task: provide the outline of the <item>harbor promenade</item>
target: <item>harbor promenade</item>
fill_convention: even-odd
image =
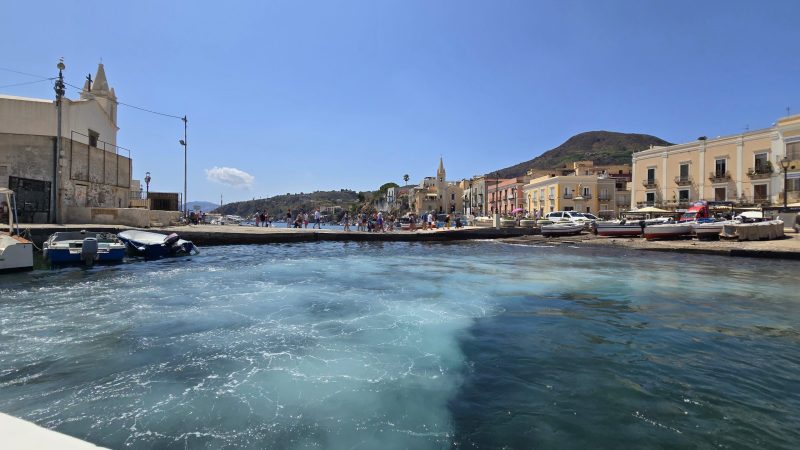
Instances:
[[[478,239],[500,239],[512,243],[537,245],[562,243],[601,246],[625,247],[633,250],[664,251],[718,255],[789,259],[800,259],[800,235],[787,228],[785,238],[766,241],[700,241],[690,238],[648,241],[641,238],[619,238],[601,237],[585,232],[578,236],[556,237],[551,238],[540,236],[538,228],[502,228],[470,227],[413,231],[367,232],[304,228],[300,229],[280,227],[251,227],[228,225],[184,225],[178,226],[146,229],[150,231],[167,234],[175,233],[199,246],[264,244],[325,241],[386,242],[448,242]],[[46,224],[22,224],[19,229],[39,247],[53,232],[89,230],[116,233],[133,228],[124,226],[85,224],[57,225]]]

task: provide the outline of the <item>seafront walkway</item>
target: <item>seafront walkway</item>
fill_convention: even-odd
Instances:
[[[541,236],[536,228],[503,228],[469,227],[415,231],[367,232],[304,228],[300,229],[280,227],[253,227],[230,225],[184,225],[171,227],[151,228],[146,230],[166,234],[175,233],[199,246],[282,243],[327,241],[430,242],[458,241],[476,239],[501,239],[516,243],[543,244],[569,243],[573,244],[622,247],[639,250],[662,251],[787,259],[800,259],[800,235],[787,227],[784,238],[766,241],[699,241],[695,239],[682,239],[647,241],[641,238],[619,238],[599,237],[586,232],[576,236],[548,238]],[[132,227],[91,224],[54,225],[50,224],[23,224],[19,227],[40,249],[42,243],[51,234],[58,231],[72,231],[89,230],[117,233]]]

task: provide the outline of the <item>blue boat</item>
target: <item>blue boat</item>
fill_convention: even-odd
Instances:
[[[125,255],[125,244],[112,233],[88,231],[83,230],[78,232],[72,231],[54,233],[43,243],[43,250],[44,258],[52,264],[57,265],[79,263],[83,263],[87,265],[92,265],[96,262],[121,262]]]
[[[180,238],[177,234],[173,233],[168,235],[164,234],[137,230],[128,230],[117,234],[117,237],[126,244],[130,253],[137,256],[142,256],[148,259],[156,259],[164,257],[175,256],[198,254],[199,250],[192,242]]]

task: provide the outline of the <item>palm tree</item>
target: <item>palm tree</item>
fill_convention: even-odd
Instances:
[[[409,179],[410,179],[409,175],[408,174],[404,174],[403,177],[404,182],[407,184]]]

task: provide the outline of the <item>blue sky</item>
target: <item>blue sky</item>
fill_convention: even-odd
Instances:
[[[0,8],[0,67],[53,77],[59,56],[65,57],[67,82],[79,86],[102,58],[109,81],[122,102],[189,118],[189,200],[230,201],[287,193],[346,188],[366,191],[409,174],[413,182],[434,174],[441,155],[450,179],[458,179],[519,163],[556,146],[574,134],[594,130],[647,133],[675,142],[766,127],[791,109],[800,112],[798,43],[800,39],[800,1],[505,1],[380,1],[124,2],[4,2]],[[183,190],[182,122],[120,106],[118,144],[133,150],[135,178],[152,173],[151,191]],[[1,89],[6,94],[51,98],[52,88],[47,82]],[[231,177],[228,184],[209,179],[209,169],[235,168],[253,176],[248,186],[233,186],[235,171],[211,171]],[[0,86],[36,79],[0,70]]]

